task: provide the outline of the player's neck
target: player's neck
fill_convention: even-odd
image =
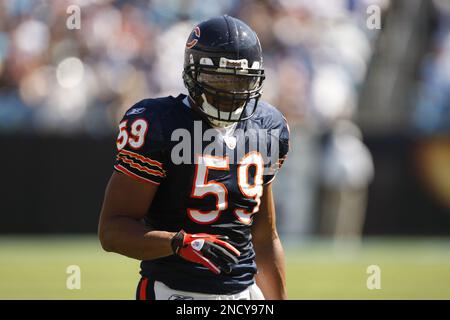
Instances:
[[[205,119],[206,122],[213,128],[217,130],[223,135],[231,135],[234,131],[237,125],[237,122],[225,127],[217,126],[213,124]],[[195,111],[196,106],[196,102],[188,95],[183,99],[183,103],[188,107],[194,111]]]

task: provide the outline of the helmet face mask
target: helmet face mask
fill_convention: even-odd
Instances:
[[[225,127],[249,118],[254,114],[259,99],[262,93],[262,88],[264,77],[264,71],[261,67],[262,63],[261,47],[255,33],[240,20],[226,16],[212,18],[196,27],[188,40],[185,55],[185,62],[183,74],[184,83],[196,105],[195,109],[214,126]],[[235,29],[240,31],[230,41],[230,27],[233,23]],[[216,40],[209,44],[208,39],[222,39],[229,40],[219,45]],[[196,45],[192,46],[193,41]]]

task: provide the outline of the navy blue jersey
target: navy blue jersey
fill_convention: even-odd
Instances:
[[[188,106],[186,95],[142,100],[127,111],[119,126],[120,132],[117,141],[118,152],[114,168],[118,171],[147,183],[158,185],[158,189],[144,222],[153,229],[177,232],[182,229],[189,233],[202,233],[226,235],[230,238],[229,242],[241,252],[238,264],[234,266],[231,273],[216,275],[204,267],[174,255],[141,263],[141,274],[145,277],[163,282],[172,289],[205,293],[228,294],[239,292],[253,284],[256,271],[255,256],[251,240],[252,216],[258,212],[263,186],[273,180],[289,149],[289,130],[286,120],[278,110],[261,100],[252,118],[237,123],[233,129],[227,132],[213,128]]]

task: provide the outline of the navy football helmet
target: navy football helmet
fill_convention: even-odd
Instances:
[[[195,102],[195,109],[214,126],[225,127],[242,120],[249,119],[254,113],[262,93],[264,74],[262,52],[260,42],[256,34],[250,27],[240,20],[229,16],[225,15],[206,20],[195,27],[188,38],[186,45],[184,62],[183,79],[190,96]]]

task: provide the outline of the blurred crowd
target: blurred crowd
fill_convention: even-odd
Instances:
[[[257,32],[263,48],[266,76],[263,98],[275,105],[287,116],[291,127],[291,153],[275,184],[280,231],[287,236],[311,233],[318,218],[319,229],[326,233],[359,236],[363,226],[367,186],[373,177],[373,166],[370,154],[362,142],[362,134],[353,121],[357,108],[358,93],[364,81],[379,30],[368,27],[369,5],[376,5],[380,13],[391,5],[389,0],[262,0],[258,1],[220,0],[158,0],[146,1],[86,0],[68,1],[0,0],[0,132],[21,132],[70,134],[79,133],[94,137],[110,135],[117,130],[117,124],[126,109],[141,99],[186,92],[181,77],[186,39],[195,25],[209,17],[226,13],[242,19]],[[79,29],[70,27],[77,12],[73,6],[80,9]],[[327,207],[316,208],[319,197],[325,198]]]
[[[366,25],[368,4],[378,4],[383,10],[388,4],[388,0],[339,0],[335,1],[279,0],[251,1],[225,0],[154,0],[146,1],[86,0],[68,1],[0,0],[0,131],[15,132],[49,132],[68,133],[79,132],[94,136],[111,134],[124,111],[140,99],[165,95],[175,95],[185,91],[181,78],[184,44],[194,25],[208,17],[225,13],[241,18],[257,31],[263,47],[267,79],[264,90],[264,98],[276,105],[287,115],[291,122],[302,122],[311,125],[327,125],[339,118],[350,119],[355,111],[358,91],[366,72],[377,30],[369,30]],[[70,29],[67,22],[75,12],[67,8],[73,4],[80,8],[80,29]]]
[[[281,234],[298,236],[316,233],[331,235],[341,239],[359,238],[363,230],[369,185],[376,174],[371,153],[365,145],[362,131],[356,122],[359,107],[364,107],[370,123],[378,114],[357,100],[376,69],[383,74],[381,78],[374,77],[376,87],[381,82],[388,86],[391,82],[385,81],[383,63],[392,62],[393,48],[413,50],[394,41],[386,42],[386,33],[404,37],[403,19],[415,24],[410,8],[434,8],[433,18],[427,10],[420,10],[423,20],[436,22],[432,32],[424,27],[425,37],[417,37],[427,49],[423,60],[421,51],[404,75],[416,86],[405,86],[398,94],[409,100],[402,117],[408,116],[407,127],[418,135],[450,132],[450,2],[446,0],[421,1],[357,0],[228,0],[0,0],[0,134],[19,133],[70,135],[82,134],[92,138],[110,137],[117,132],[117,125],[125,110],[141,99],[186,93],[181,77],[186,39],[195,25],[212,16],[227,14],[240,18],[256,31],[262,43],[266,76],[263,98],[278,107],[287,116],[291,129],[291,148],[288,158],[274,183],[277,200],[277,220]],[[433,169],[440,181],[447,181],[448,146],[438,146],[438,156],[425,158],[439,161],[440,165],[425,163],[422,167]],[[386,117],[399,105],[379,102],[377,94],[375,100]],[[379,20],[381,31],[368,21]],[[380,128],[379,132],[384,133],[383,121],[375,121]],[[400,66],[404,57],[402,53],[397,58]],[[442,187],[448,200],[448,187]],[[393,17],[397,24],[389,24]],[[393,79],[398,78],[393,68]]]

